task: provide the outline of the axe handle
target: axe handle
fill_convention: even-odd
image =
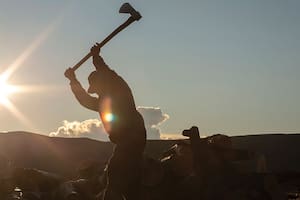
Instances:
[[[121,31],[131,24],[132,22],[136,21],[133,17],[129,17],[126,21],[117,28],[109,35],[100,43],[97,45],[101,48],[110,40]],[[86,56],[81,59],[77,64],[72,67],[72,68],[74,71],[78,69],[82,64],[92,56],[93,55],[89,52]]]

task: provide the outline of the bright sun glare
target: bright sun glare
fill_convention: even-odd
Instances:
[[[10,95],[12,95],[14,93],[18,92],[18,87],[16,86],[11,85],[7,83],[5,78],[3,77],[5,76],[0,75],[0,104],[7,106],[9,103],[9,99],[8,99]]]
[[[56,27],[60,21],[62,17],[59,17],[46,27],[43,32],[40,33],[33,41],[13,62],[0,76],[0,110],[3,106],[8,110],[14,115],[24,124],[28,127],[32,127],[34,126],[27,118],[23,113],[18,110],[18,109],[10,100],[15,93],[20,93],[36,91],[40,91],[41,87],[44,91],[46,89],[42,86],[29,86],[24,85],[18,86],[9,84],[8,80],[15,71],[20,68],[27,58],[31,56],[34,51],[44,42]]]

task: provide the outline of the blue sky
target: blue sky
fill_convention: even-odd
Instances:
[[[184,129],[196,124],[205,135],[224,133],[230,135],[281,132],[300,132],[300,93],[299,89],[300,61],[300,23],[300,2],[296,0],[251,0],[246,1],[234,0],[180,1],[134,0],[129,2],[144,16],[141,20],[131,25],[102,49],[102,54],[107,63],[127,81],[133,91],[138,106],[160,107],[162,111],[171,117],[160,125],[162,133],[179,133]],[[13,95],[9,98],[30,123],[24,123],[8,110],[0,105],[0,131],[22,130],[48,133],[57,129],[64,120],[72,121],[98,118],[98,114],[84,109],[75,100],[69,89],[68,82],[63,75],[66,68],[72,66],[86,54],[93,43],[101,40],[129,16],[117,12],[123,1],[111,0],[70,1],[54,0],[50,1],[28,0],[21,1],[13,0],[0,0],[0,73],[5,71],[21,54],[31,46],[35,47],[11,76],[9,82],[13,84],[40,86],[41,90]],[[87,86],[86,78],[93,69],[90,60],[77,71],[78,78]]]

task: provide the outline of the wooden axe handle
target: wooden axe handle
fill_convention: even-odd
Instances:
[[[109,35],[100,43],[97,45],[101,48],[102,47],[110,40],[121,31],[131,24],[133,22],[137,20],[135,19],[131,16],[132,17],[130,17],[122,24],[118,27]],[[74,71],[78,69],[82,64],[92,56],[91,52],[89,52],[86,56],[81,59],[77,64],[72,67],[72,68]]]

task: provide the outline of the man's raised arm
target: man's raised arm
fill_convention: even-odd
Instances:
[[[98,111],[98,98],[90,96],[81,85],[77,78],[76,78],[74,70],[71,68],[70,68],[66,70],[64,75],[70,80],[70,83],[71,89],[76,98],[81,105],[91,110],[99,112]]]
[[[90,50],[93,57],[93,63],[97,71],[101,71],[107,69],[109,69],[109,66],[105,63],[103,59],[100,55],[100,47],[98,45],[94,45],[91,49],[92,50]]]

